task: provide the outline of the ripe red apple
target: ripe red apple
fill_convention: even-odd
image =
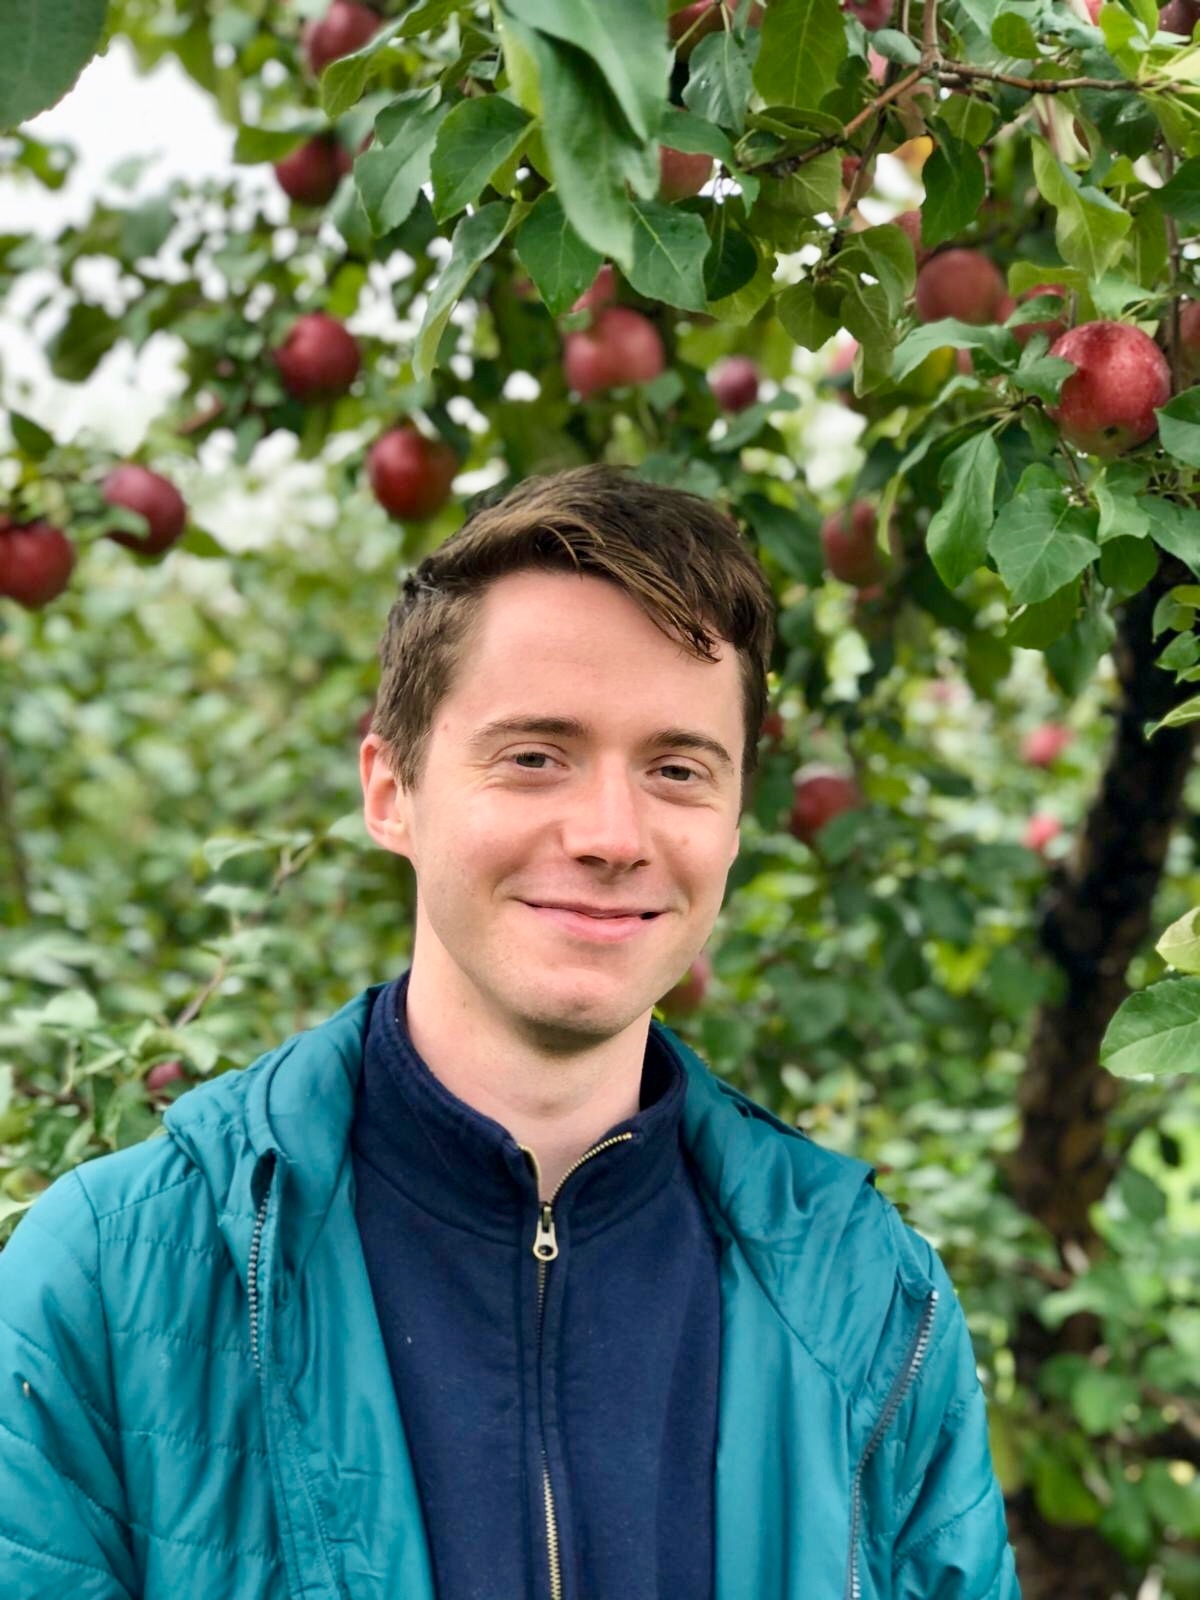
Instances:
[[[1058,818],[1047,813],[1036,813],[1028,819],[1023,832],[1022,841],[1026,847],[1044,857],[1048,844],[1062,832],[1062,824]]]
[[[910,240],[918,263],[922,260],[923,254],[921,243],[921,212],[916,209],[910,209],[896,215],[891,219],[894,225],[900,227]]]
[[[678,45],[676,54],[685,61],[702,37],[716,31],[724,25],[720,12],[721,0],[698,0],[693,4],[687,5],[672,14],[668,20],[669,38]],[[751,6],[748,18],[748,27],[758,27],[762,21],[763,5],[755,3]],[[725,10],[732,15],[738,0],[723,0]]]
[[[615,270],[610,263],[605,263],[600,268],[590,287],[578,298],[571,308],[573,313],[588,309],[596,313],[615,302],[617,291]]]
[[[1073,733],[1068,727],[1055,723],[1047,723],[1031,729],[1022,740],[1021,751],[1022,760],[1028,765],[1045,768],[1053,764],[1072,741]]]
[[[739,412],[756,402],[759,392],[760,374],[756,363],[746,356],[734,355],[717,362],[708,374],[709,387],[719,407],[726,412]]]
[[[368,478],[376,498],[389,514],[402,520],[424,520],[435,514],[447,501],[458,464],[454,451],[443,440],[430,440],[409,423],[383,433],[370,448],[367,458]]]
[[[307,206],[322,206],[331,199],[342,176],[350,171],[352,163],[349,153],[333,136],[323,135],[309,140],[274,165],[274,172],[281,187],[292,201]]]
[[[1167,4],[1160,9],[1158,20],[1158,29],[1190,39],[1200,18],[1200,0],[1169,0]]]
[[[894,8],[894,0],[843,0],[843,9],[855,17],[869,33],[886,27],[891,19]]]
[[[285,387],[293,397],[303,401],[318,397],[331,397],[347,392],[359,373],[361,357],[357,342],[340,321],[324,312],[314,312],[300,316],[293,325],[283,344],[274,353]]]
[[[323,17],[306,25],[303,34],[303,44],[310,70],[317,77],[333,61],[355,52],[368,42],[380,28],[381,20],[377,13],[357,0],[334,0]]]
[[[156,1063],[146,1075],[145,1083],[148,1092],[153,1095],[162,1095],[171,1083],[187,1081],[189,1075],[183,1063],[176,1059]]]
[[[673,202],[697,195],[712,176],[713,158],[702,153],[688,153],[663,145],[660,149],[660,179],[658,195],[662,201]]]
[[[108,535],[115,542],[142,555],[157,555],[165,551],[179,539],[186,527],[187,507],[178,489],[163,476],[137,464],[125,463],[114,468],[107,476],[102,487],[102,497],[109,505],[125,507],[146,517],[148,527],[144,536],[121,530],[114,531]]]
[[[954,248],[929,257],[920,268],[916,279],[915,302],[918,317],[924,324],[950,317],[972,325],[984,325],[995,321],[1006,296],[1004,279],[994,263],[980,252],[965,248]]]
[[[1077,370],[1064,380],[1058,404],[1046,408],[1065,438],[1078,449],[1097,456],[1112,457],[1149,439],[1157,431],[1156,409],[1166,404],[1171,394],[1171,372],[1162,351],[1148,335],[1130,324],[1099,320],[1071,329],[1053,344],[1049,354],[1074,363]]]
[[[654,325],[641,313],[625,307],[611,306],[600,311],[591,329],[567,334],[563,344],[563,370],[568,387],[583,397],[605,389],[646,381],[659,375],[665,366],[665,353],[660,335]]]
[[[1067,331],[1067,323],[1065,317],[1046,320],[1035,320],[1014,325],[1012,331],[1023,348],[1036,333],[1045,334],[1051,345]],[[1043,296],[1055,296],[1066,312],[1066,292],[1061,284],[1037,284],[1018,296],[1018,305]]]
[[[0,518],[0,597],[9,597],[30,611],[40,609],[63,592],[68,585],[76,557],[75,547],[60,529],[39,521],[19,526]]]
[[[770,711],[764,717],[760,731],[760,739],[765,740],[772,745],[777,746],[782,742],[785,732],[785,723],[780,711]]]
[[[1186,301],[1181,305],[1179,317],[1179,333],[1180,351],[1185,369],[1192,377],[1200,372],[1200,301]]]
[[[696,1011],[704,1001],[711,981],[712,971],[711,958],[702,950],[689,967],[687,972],[662,998],[659,1003],[662,1009],[677,1015],[684,1015]]]
[[[823,763],[810,763],[799,769],[793,777],[794,800],[789,820],[789,831],[798,839],[811,846],[824,826],[844,812],[861,807],[863,798],[853,775]]]
[[[874,584],[881,575],[881,563],[877,540],[878,517],[875,508],[867,501],[857,501],[827,517],[820,527],[820,539],[828,573],[841,581],[862,589]]]

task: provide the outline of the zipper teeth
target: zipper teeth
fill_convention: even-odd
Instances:
[[[634,1136],[630,1130],[606,1139],[584,1153],[563,1175],[559,1181],[548,1203],[553,1205],[566,1182],[587,1161],[604,1150],[618,1144],[632,1140]]]
[[[544,1427],[543,1423],[542,1436],[543,1493],[546,1528],[550,1594],[552,1600],[562,1600],[562,1573],[556,1513]],[[587,1161],[607,1148],[632,1140],[634,1136],[630,1130],[606,1139],[587,1151],[563,1174],[546,1205],[551,1208],[567,1180]],[[541,1366],[543,1349],[543,1328],[545,1293],[548,1264],[539,1260],[537,1267],[537,1336],[539,1375]]]
[[[852,1488],[850,1543],[850,1561],[848,1591],[850,1600],[861,1600],[861,1585],[858,1567],[858,1546],[861,1517],[861,1485],[866,1464],[883,1438],[907,1392],[919,1372],[927,1349],[940,1291],[934,1289],[926,1302],[907,1361],[894,1383],[883,1410],[868,1440],[855,1471]]]
[[[260,1201],[256,1215],[249,1256],[247,1276],[247,1289],[249,1305],[250,1340],[252,1357],[256,1367],[260,1366],[259,1336],[258,1271],[262,1237],[264,1231],[270,1190],[269,1182]]]

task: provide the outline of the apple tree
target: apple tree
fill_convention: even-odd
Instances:
[[[474,493],[597,458],[722,501],[745,527],[779,595],[779,640],[759,775],[713,945],[664,1000],[664,1012],[716,1067],[823,1141],[870,1157],[888,1194],[946,1255],[974,1331],[1027,1596],[1200,1596],[1200,980],[1193,755],[1200,710],[1200,49],[1194,0],[886,0],[378,0],[79,0],[0,16],[0,116],[13,173],[52,192],[71,159],[26,123],[63,93],[101,39],[124,42],[145,71],[171,57],[236,131],[235,166],[221,182],[148,191],[133,165],[83,219],[46,238],[0,233],[0,299],[37,328],[56,379],[86,386],[110,353],[170,341],[180,381],[138,448],[123,455],[13,394],[0,520],[0,822],[6,931],[0,938],[0,1214],[8,1225],[58,1172],[153,1133],[161,1106],[194,1078],[235,1067],[404,960],[410,885],[355,824],[355,733],[369,725],[373,649],[398,574],[456,527]],[[293,486],[266,516],[260,498],[270,476]]]

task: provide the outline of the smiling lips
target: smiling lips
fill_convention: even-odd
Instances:
[[[624,942],[649,925],[660,913],[632,908],[582,908],[577,902],[573,905],[546,905],[524,902],[535,914],[575,937],[593,942],[606,944]]]

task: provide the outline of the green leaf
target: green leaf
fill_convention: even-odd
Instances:
[[[1119,537],[1142,539],[1150,532],[1150,519],[1143,503],[1148,477],[1146,469],[1132,463],[1112,462],[1094,479],[1091,487],[1100,515],[1097,538],[1101,544]]]
[[[707,312],[721,322],[738,328],[749,324],[771,297],[774,289],[775,255],[767,253],[759,255],[759,262],[753,277],[745,286],[718,300],[709,301]]]
[[[1045,354],[1038,356],[1031,354],[1032,346],[1027,345],[1015,372],[1011,374],[1011,383],[1019,390],[1033,394],[1047,403],[1057,402],[1063,381],[1075,370],[1072,363]]]
[[[239,164],[254,164],[280,160],[308,139],[328,131],[328,120],[321,114],[309,112],[294,117],[287,125],[276,128],[239,127],[234,145],[234,161]]]
[[[815,351],[823,347],[837,332],[841,324],[839,315],[828,313],[818,305],[812,280],[804,279],[783,290],[776,302],[776,313],[787,334],[803,348]]]
[[[667,147],[689,153],[709,154],[731,168],[737,166],[732,144],[725,132],[719,127],[690,111],[674,106],[668,106],[657,136],[660,143]]]
[[[971,145],[939,128],[937,146],[921,171],[927,197],[921,208],[921,243],[927,250],[956,236],[976,218],[985,195],[986,180],[981,158]]]
[[[629,282],[640,295],[683,309],[703,310],[706,303],[703,268],[710,246],[710,239],[702,217],[673,206],[654,201],[634,201],[633,209],[635,219],[633,260],[628,272]]]
[[[927,534],[927,550],[945,586],[951,590],[984,563],[992,521],[995,486],[1000,464],[999,450],[990,431],[982,431],[958,447],[943,461],[938,480],[944,497],[930,521]]]
[[[463,100],[452,109],[439,126],[430,165],[434,191],[434,214],[441,221],[475,202],[497,169],[521,148],[533,119],[522,109],[500,95],[492,94]]]
[[[837,261],[839,267],[876,278],[884,287],[893,317],[900,318],[912,294],[916,275],[915,257],[911,241],[902,229],[892,223],[868,228],[852,236],[852,242],[839,253]]]
[[[24,455],[33,459],[42,459],[55,447],[55,440],[49,432],[30,418],[15,411],[9,411],[9,422],[15,442]]]
[[[1110,648],[1116,633],[1115,625],[1105,606],[1103,597],[1098,590],[1092,590],[1089,602],[1082,614],[1075,619],[1067,631],[1045,649],[1046,664],[1051,676],[1066,696],[1075,699],[1092,680],[1100,660]]]
[[[7,0],[0,8],[0,131],[11,129],[52,106],[68,91],[99,46],[104,28],[108,0]]]
[[[1156,723],[1147,728],[1147,738],[1163,728],[1184,726],[1200,719],[1200,696],[1195,696],[1180,705],[1175,707]]]
[[[1200,915],[1200,908],[1194,908],[1172,923],[1154,947],[1169,967],[1174,967],[1177,972],[1200,973],[1200,932],[1196,926],[1196,920]]]
[[[567,311],[592,283],[603,260],[601,254],[581,239],[567,219],[557,192],[547,191],[540,196],[516,232],[515,253],[530,276],[551,315],[557,316]]]
[[[1149,521],[1149,532],[1156,544],[1185,563],[1195,573],[1200,576],[1200,509],[1193,506],[1185,506],[1147,495],[1142,502],[1142,508]]]
[[[667,28],[667,0],[502,0],[507,13],[543,36],[550,36],[590,58],[637,138],[644,143],[656,133],[667,91],[671,57]]]
[[[754,73],[754,85],[767,104],[803,108],[816,108],[837,82],[838,71],[848,52],[842,13],[837,0],[774,0],[764,13],[761,29],[761,47]]]
[[[1045,142],[1034,139],[1032,148],[1035,177],[1039,191],[1057,213],[1055,238],[1063,260],[1094,278],[1100,277],[1116,258],[1132,225],[1130,215],[1099,189],[1083,186],[1075,174],[1063,165]]]
[[[983,350],[1002,366],[1014,365],[1019,349],[1015,336],[1006,329],[992,325],[982,327],[964,323],[949,318],[916,327],[907,334],[896,348],[892,376],[898,382],[910,373],[935,350],[948,347]]]
[[[859,343],[854,362],[855,392],[860,395],[869,392],[888,379],[891,374],[893,348],[898,331],[885,288],[880,283],[866,284],[855,280],[848,287],[841,305],[841,322]]]
[[[1141,1393],[1135,1380],[1122,1374],[1090,1367],[1072,1388],[1070,1403],[1076,1418],[1087,1433],[1094,1435],[1108,1434],[1120,1424],[1128,1408],[1138,1405]]]
[[[1075,621],[1079,606],[1081,583],[1078,576],[1046,600],[1020,608],[1010,622],[1004,636],[1007,643],[1015,647],[1044,650],[1061,638]]]
[[[1160,442],[1167,451],[1179,461],[1189,466],[1200,467],[1200,387],[1193,387],[1176,396],[1158,410]]]
[[[945,124],[956,137],[977,149],[991,136],[997,120],[996,113],[989,103],[969,94],[952,94],[938,106],[937,120]]]
[[[332,61],[322,72],[320,84],[321,107],[332,122],[338,119],[361,98],[369,78],[383,67],[385,53],[400,30],[400,22],[392,21],[383,26],[357,51]]]
[[[759,47],[759,33],[751,30],[743,43],[739,43],[731,30],[721,29],[701,40],[692,53],[689,63],[688,82],[682,93],[685,105],[698,116],[740,135],[745,127],[746,110],[752,89],[752,72],[754,56]]]
[[[71,307],[64,325],[48,342],[47,351],[53,374],[69,382],[81,382],[88,377],[122,333],[121,323],[100,307],[77,300]]]
[[[1100,1046],[1100,1063],[1117,1077],[1151,1076],[1158,1077],[1200,1073],[1200,978],[1189,977],[1163,981],[1129,997],[1113,1016]]]
[[[1151,193],[1154,203],[1187,228],[1200,228],[1200,159],[1192,158],[1181,163],[1168,181]]]
[[[1001,508],[991,532],[988,548],[1015,603],[1028,604],[1048,599],[1100,555],[1094,536],[1096,514],[1072,504],[1052,470],[1039,463],[1029,467],[1022,476],[1013,499]]]
[[[1036,35],[1026,18],[1013,11],[1006,11],[997,16],[991,26],[991,37],[993,42],[1002,53],[1016,60],[1037,60],[1040,54]]]
[[[450,108],[439,103],[440,91],[435,87],[403,93],[381,112],[375,122],[375,142],[355,160],[354,179],[372,227],[378,236],[389,232],[403,223],[412,211],[423,185],[429,181],[432,152],[438,131]]]
[[[413,357],[414,374],[419,378],[428,378],[434,370],[440,341],[455,305],[481,263],[495,250],[517,214],[515,208],[501,201],[485,206],[459,221],[451,241],[451,255],[429,296],[424,317],[417,336]]]
[[[621,111],[609,93],[603,77],[588,55],[511,20],[508,27],[524,41],[537,63],[543,114],[542,132],[557,191],[569,220],[580,237],[627,272],[632,264],[634,217],[625,185],[644,158],[643,145],[631,134]]]
[[[1123,599],[1141,591],[1154,575],[1158,564],[1158,552],[1151,541],[1144,538],[1118,536],[1102,541],[1099,567],[1100,581],[1113,591],[1115,598]]]
[[[753,279],[759,265],[759,256],[752,240],[728,221],[729,206],[718,207],[715,234],[704,262],[704,286],[709,301],[721,299],[742,289]]]

